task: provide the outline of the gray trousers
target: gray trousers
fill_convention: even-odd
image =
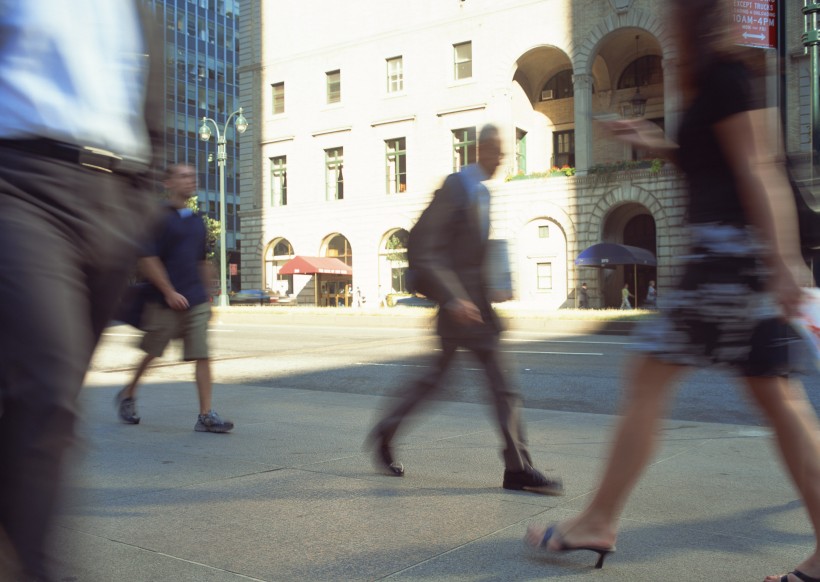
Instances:
[[[429,397],[442,387],[443,381],[459,346],[463,347],[472,352],[483,366],[504,445],[502,453],[506,470],[520,471],[527,465],[531,466],[532,462],[526,447],[526,438],[520,413],[521,403],[520,395],[510,384],[504,374],[502,358],[496,340],[495,345],[488,345],[485,340],[475,344],[442,338],[441,342],[442,350],[438,356],[431,372],[408,386],[399,396],[399,401],[390,409],[377,426],[382,438],[388,442],[392,440],[405,418],[417,412],[421,404],[429,401]]]
[[[0,579],[48,580],[48,533],[61,491],[61,463],[72,440],[78,394],[94,349],[134,266],[137,236],[144,229],[147,195],[135,192],[131,180],[66,162],[22,153],[0,144],[0,342]]]

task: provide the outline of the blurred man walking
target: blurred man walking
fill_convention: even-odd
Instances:
[[[133,379],[116,397],[119,418],[127,424],[138,424],[140,419],[136,409],[136,394],[138,382],[153,360],[161,356],[171,340],[182,337],[184,344],[183,360],[195,362],[195,376],[199,399],[199,413],[194,429],[200,432],[226,433],[233,429],[233,423],[220,417],[212,408],[212,379],[207,338],[211,312],[210,299],[207,291],[210,274],[206,261],[207,247],[207,232],[201,217],[187,206],[189,199],[196,195],[196,176],[194,168],[187,165],[174,165],[167,170],[165,184],[168,194],[168,209],[146,254],[139,261],[140,271],[154,287],[154,301],[149,302],[144,317],[145,334],[139,347],[147,353],[140,363]]]

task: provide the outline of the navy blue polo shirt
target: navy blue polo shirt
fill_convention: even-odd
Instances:
[[[177,210],[169,207],[158,233],[144,251],[144,256],[156,256],[161,260],[176,291],[186,297],[191,307],[210,301],[207,290],[202,279],[201,264],[206,258],[207,248],[207,233],[202,217],[188,209]],[[157,289],[158,297],[162,297]]]

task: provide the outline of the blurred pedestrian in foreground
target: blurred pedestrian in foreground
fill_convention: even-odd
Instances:
[[[777,139],[767,134],[765,117],[750,88],[753,77],[729,36],[728,3],[721,0],[669,1],[669,8],[678,37],[685,109],[679,134],[679,147],[665,140],[658,127],[639,121],[609,122],[608,128],[627,143],[670,155],[686,174],[689,184],[688,216],[693,249],[677,289],[667,291],[657,324],[644,331],[644,353],[630,364],[624,410],[603,477],[588,506],[579,515],[548,528],[530,526],[526,541],[555,552],[586,550],[599,554],[598,567],[615,547],[618,519],[629,495],[655,449],[661,417],[674,383],[688,367],[727,364],[743,379],[747,389],[774,429],[782,459],[803,501],[816,535],[820,532],[820,425],[799,383],[788,379],[791,330],[782,318],[794,315],[804,295],[799,285],[811,281],[800,256],[793,196],[780,164],[765,152]],[[816,550],[789,574],[765,578],[770,582],[816,581],[820,579],[820,550]]]
[[[408,387],[397,403],[374,428],[369,438],[377,448],[377,462],[387,474],[401,476],[405,468],[394,459],[392,441],[403,420],[431,395],[438,391],[459,347],[472,351],[484,368],[505,448],[502,453],[505,467],[503,485],[504,489],[525,490],[547,494],[562,494],[561,481],[547,478],[533,466],[527,447],[520,412],[520,396],[505,376],[499,345],[501,324],[491,305],[491,293],[487,286],[484,263],[489,233],[490,193],[483,183],[496,172],[502,157],[500,138],[496,127],[487,124],[479,133],[478,162],[448,176],[428,208],[429,220],[419,220],[411,237],[411,244],[418,244],[419,277],[426,281],[425,293],[439,304],[437,331],[441,340],[441,351],[431,372]]]
[[[160,222],[160,227],[138,264],[141,272],[153,287],[153,295],[146,308],[143,323],[146,332],[139,346],[146,354],[141,361],[131,382],[115,396],[119,418],[126,424],[139,424],[140,418],[136,409],[136,394],[138,382],[154,359],[161,356],[171,340],[182,337],[184,344],[183,360],[195,362],[195,378],[199,400],[199,413],[194,429],[199,432],[226,433],[233,429],[233,423],[220,417],[212,408],[212,380],[208,343],[208,327],[211,315],[210,297],[207,290],[211,274],[206,261],[207,251],[207,232],[201,216],[187,207],[189,199],[197,195],[196,169],[184,164],[171,166],[166,173],[165,185],[168,193],[167,210]]]
[[[29,582],[49,579],[48,536],[61,489],[61,464],[72,439],[77,413],[75,402],[94,349],[132,269],[150,198],[149,163],[159,157],[163,123],[162,46],[150,42],[153,20],[141,20],[136,3],[129,0],[40,0],[2,3],[0,11],[0,249],[0,369],[0,579]]]

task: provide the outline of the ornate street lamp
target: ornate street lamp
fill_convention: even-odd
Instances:
[[[207,141],[211,138],[212,132],[208,124],[210,122],[216,131],[217,139],[217,162],[219,174],[220,220],[221,224],[220,233],[220,291],[219,306],[228,306],[226,267],[227,257],[226,232],[227,228],[225,194],[225,168],[227,156],[226,149],[226,134],[231,119],[236,116],[234,124],[235,130],[240,134],[244,133],[248,126],[248,122],[242,112],[242,107],[230,114],[226,121],[222,132],[220,133],[218,124],[212,119],[207,117],[202,117],[202,124],[199,129],[199,136],[202,141]]]

